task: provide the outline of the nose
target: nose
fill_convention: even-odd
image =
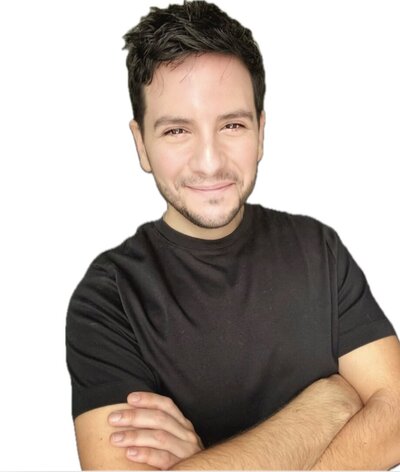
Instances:
[[[193,173],[195,173],[204,177],[211,177],[216,175],[224,166],[225,160],[221,146],[219,145],[217,137],[211,134],[199,136],[196,145],[192,158],[190,162],[190,167]]]

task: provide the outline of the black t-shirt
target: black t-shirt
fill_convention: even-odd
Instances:
[[[142,225],[135,234],[120,245],[99,255],[92,263],[71,297],[67,319],[67,360],[72,381],[73,417],[97,407],[124,402],[131,391],[152,391],[172,398],[185,416],[191,420],[206,447],[249,428],[272,414],[312,382],[337,372],[339,357],[367,343],[396,333],[374,299],[364,275],[333,229],[312,218],[263,208],[259,205],[246,204],[242,222],[232,234],[217,240],[204,240],[187,236],[172,229],[162,219]]]

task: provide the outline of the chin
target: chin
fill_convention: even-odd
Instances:
[[[185,207],[180,208],[176,208],[182,215],[192,223],[202,228],[215,229],[223,227],[229,224],[234,219],[241,209],[241,205],[240,204],[230,208],[211,208],[208,212],[204,209],[193,209]]]

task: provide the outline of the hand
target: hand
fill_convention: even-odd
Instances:
[[[111,413],[108,418],[109,424],[115,427],[127,429],[112,434],[109,439],[114,446],[127,448],[127,458],[135,462],[144,463],[162,469],[166,469],[204,449],[201,439],[196,433],[192,424],[181,412],[170,398],[149,392],[136,392],[129,395],[127,401],[132,408],[118,411]]]

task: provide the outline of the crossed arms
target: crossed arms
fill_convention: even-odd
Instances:
[[[347,354],[339,359],[339,374],[313,383],[275,415],[247,431],[205,451],[191,424],[170,400],[153,394],[141,394],[141,400],[137,403],[115,405],[90,411],[79,416],[75,423],[80,460],[83,469],[97,469],[154,470],[171,468],[175,470],[296,469],[389,469],[400,462],[400,345],[396,336],[390,336],[366,345]],[[110,434],[124,431],[124,438],[118,442],[109,441]],[[123,413],[118,421],[107,421],[108,415],[117,410]],[[129,446],[134,446],[138,454],[128,459]]]

